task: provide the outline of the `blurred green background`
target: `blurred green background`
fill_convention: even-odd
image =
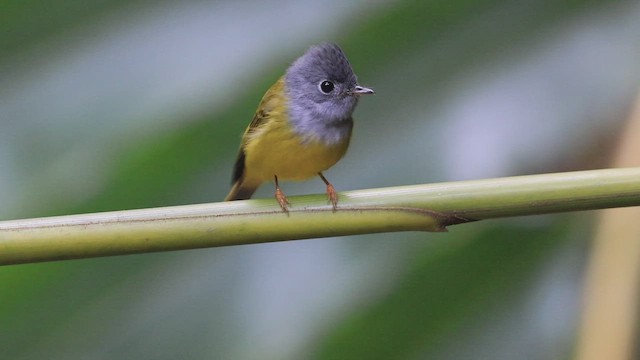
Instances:
[[[264,92],[309,45],[329,40],[342,45],[363,85],[375,88],[377,95],[362,100],[355,114],[355,133],[348,155],[326,174],[339,190],[344,190],[606,167],[617,135],[636,94],[640,78],[640,4],[636,1],[441,0],[419,1],[181,1],[0,1],[0,220],[219,201],[226,195],[240,137]],[[0,267],[0,357],[4,359],[500,359],[569,359],[573,354],[578,326],[584,268],[592,231],[593,212],[499,220],[460,225],[443,234],[417,233],[384,234]],[[323,192],[323,184],[317,180],[283,184],[288,195]],[[272,197],[272,186],[264,185],[255,196]]]

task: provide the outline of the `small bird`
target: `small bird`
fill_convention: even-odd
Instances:
[[[249,199],[263,182],[273,180],[275,184],[275,197],[284,212],[288,212],[289,202],[279,186],[279,180],[304,180],[317,175],[325,182],[329,201],[337,209],[338,197],[335,189],[322,173],[342,158],[348,148],[353,126],[352,114],[357,104],[360,95],[373,94],[374,90],[359,85],[355,74],[343,51],[336,44],[326,43],[311,47],[287,69],[286,73],[272,85],[264,95],[252,120],[243,135],[232,178],[232,188],[224,201]]]

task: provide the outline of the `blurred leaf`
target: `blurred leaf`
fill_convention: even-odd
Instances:
[[[0,62],[5,57],[36,43],[41,42],[51,36],[56,35],[75,26],[89,22],[104,16],[108,13],[125,5],[129,6],[139,1],[122,1],[92,0],[88,1],[68,0],[43,1],[31,0],[5,0],[0,3],[0,53]]]
[[[542,259],[566,241],[568,226],[562,221],[557,221],[554,226],[535,228],[499,225],[481,229],[476,234],[446,240],[454,242],[438,248],[425,247],[421,253],[417,254],[412,266],[389,293],[348,316],[318,345],[316,359],[407,359],[418,354],[432,350],[439,341],[454,333],[475,314],[480,314],[506,301],[513,293],[517,293],[541,263]]]

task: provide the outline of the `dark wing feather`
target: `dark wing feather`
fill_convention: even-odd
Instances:
[[[232,185],[239,181],[243,176],[244,175],[245,161],[245,154],[244,149],[241,148],[239,151],[236,162],[235,163],[232,177],[232,181],[231,183]]]

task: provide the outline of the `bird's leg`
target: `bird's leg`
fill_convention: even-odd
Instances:
[[[328,197],[329,200],[332,204],[334,212],[336,209],[337,211],[338,195],[335,189],[331,183],[325,178],[321,172],[318,173],[318,174],[326,185],[326,190]]]
[[[289,202],[285,195],[279,186],[278,179],[276,175],[274,175],[275,185],[275,197],[283,211],[288,213],[288,208]]]

